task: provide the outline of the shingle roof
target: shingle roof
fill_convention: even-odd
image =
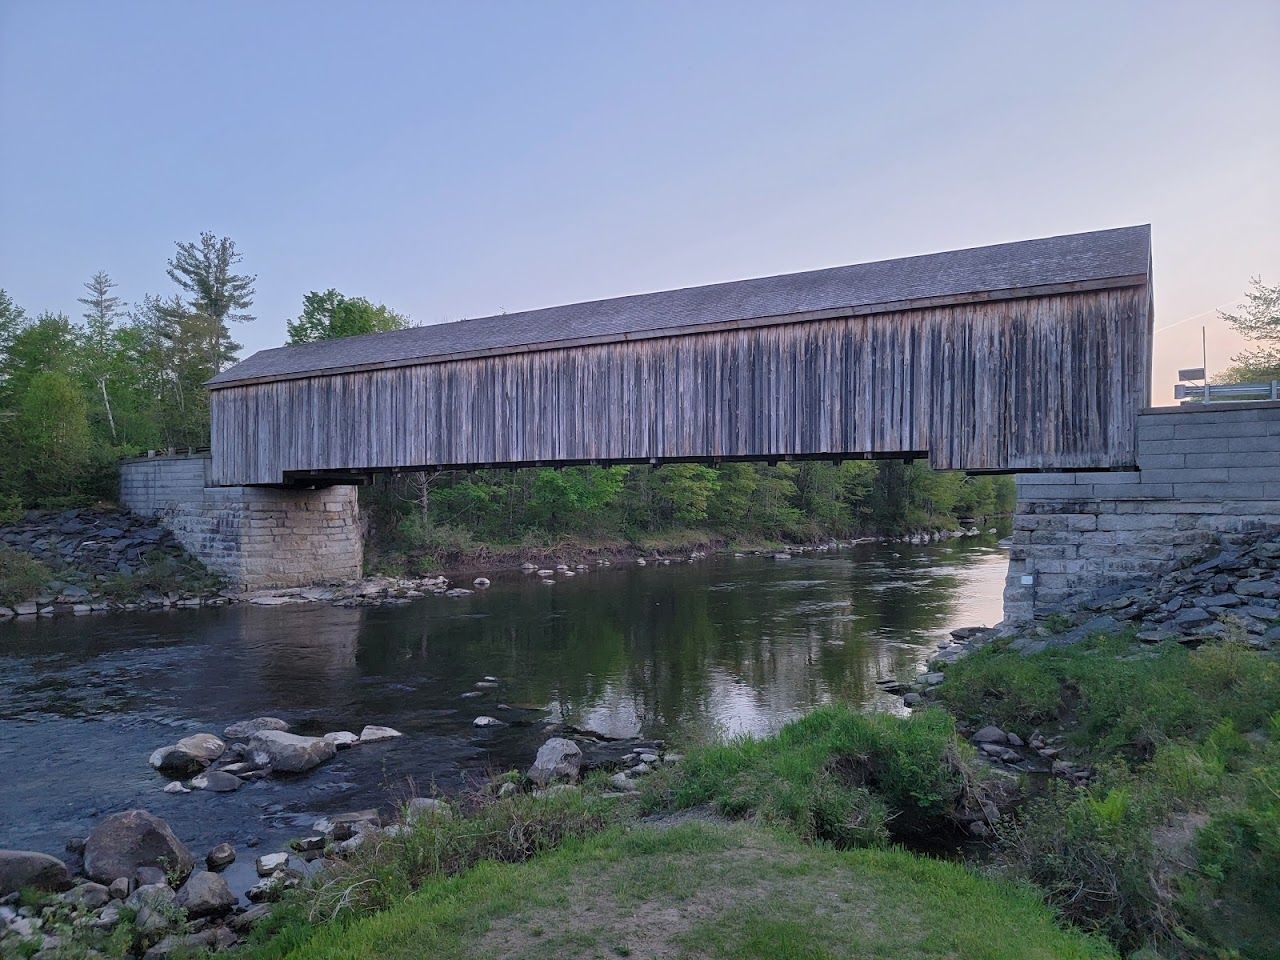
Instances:
[[[264,378],[286,378],[369,365],[402,364],[468,354],[512,352],[584,339],[606,342],[665,330],[677,335],[684,328],[877,305],[1145,275],[1150,263],[1150,227],[1141,225],[802,272],[588,302],[260,351],[215,376],[208,384],[215,387]]]

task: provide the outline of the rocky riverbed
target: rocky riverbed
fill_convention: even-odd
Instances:
[[[32,593],[0,604],[0,622],[16,618],[98,614],[116,611],[220,606],[240,602],[273,607],[302,603],[330,603],[341,606],[401,605],[432,594],[461,598],[491,585],[488,575],[449,578],[445,576],[408,577],[376,576],[353,582],[339,582],[294,588],[241,591],[223,589],[220,580],[189,554],[160,521],[121,510],[82,508],[63,512],[29,511],[20,522],[0,527],[0,546],[31,557],[48,567],[53,574]],[[981,534],[977,526],[958,530],[919,532],[897,538],[877,537],[790,546],[781,551],[753,551],[782,560],[807,553],[824,552],[863,543],[895,540],[916,545]],[[520,570],[549,586],[596,568],[610,567],[616,560],[602,556],[590,564],[578,559],[550,560],[541,557],[521,563]],[[675,553],[629,551],[626,559],[639,566],[697,562],[707,558],[705,550]]]
[[[270,904],[307,877],[326,870],[380,836],[393,836],[412,828],[417,821],[453,817],[454,803],[438,796],[408,797],[389,818],[373,808],[323,816],[281,850],[262,852],[231,842],[219,842],[199,858],[163,819],[142,808],[122,811],[102,819],[87,837],[68,838],[65,859],[34,851],[0,850],[0,954],[53,958],[67,950],[83,952],[132,917],[126,951],[145,960],[159,960],[232,947],[270,912]],[[194,734],[153,752],[148,763],[171,780],[164,792],[231,791],[260,776],[301,775],[331,759],[338,750],[364,748],[403,736],[394,729],[369,724],[358,734],[340,730],[320,738],[293,735],[278,717],[258,717],[227,726],[220,737],[210,733]],[[494,802],[525,791],[538,795],[577,790],[581,776],[595,770],[610,774],[605,797],[625,798],[638,791],[640,779],[661,765],[680,761],[660,741],[611,739],[571,727],[544,741],[524,776],[493,778],[462,803]],[[243,858],[252,859],[254,883],[240,891],[227,881],[227,870]]]

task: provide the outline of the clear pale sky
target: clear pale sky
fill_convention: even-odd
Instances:
[[[1209,323],[1209,367],[1221,368],[1242,345],[1212,313],[1242,295],[1252,274],[1280,283],[1280,2],[1123,3],[575,3],[77,2],[0,0],[0,283],[25,308],[79,312],[80,284],[99,268],[111,273],[130,302],[171,287],[163,271],[174,244],[206,229],[235,238],[257,280],[256,322],[234,331],[249,350],[280,344],[306,290],[336,287],[433,322],[609,296],[1143,222],[1153,223],[1157,320],[1154,400],[1168,402],[1176,367],[1199,365],[1200,323]]]

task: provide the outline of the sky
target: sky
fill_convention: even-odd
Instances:
[[[164,269],[176,243],[208,230],[234,238],[256,280],[255,321],[233,331],[248,351],[281,344],[307,290],[333,288],[389,305],[422,323],[1137,223],[1152,223],[1156,310],[1152,400],[1169,403],[1178,367],[1200,366],[1201,324],[1207,325],[1211,371],[1246,346],[1215,314],[1241,298],[1253,276],[1280,283],[1280,1],[955,3],[559,2],[395,3],[0,0],[0,284],[29,312],[48,309],[79,315],[83,280],[106,269],[128,301],[173,289]]]

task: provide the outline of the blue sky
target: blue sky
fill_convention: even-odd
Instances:
[[[1280,10],[1278,2],[1129,3],[473,3],[0,2],[0,282],[25,308],[79,312],[80,283],[98,268],[110,272],[129,301],[170,289],[163,268],[175,242],[209,229],[235,238],[257,280],[256,322],[234,331],[250,350],[280,343],[305,291],[330,287],[386,303],[426,323],[594,298],[1140,222],[1154,224],[1158,328],[1209,311],[1157,334],[1155,400],[1167,400],[1174,368],[1198,363],[1200,322],[1210,321],[1210,366],[1221,366],[1239,346],[1210,312],[1242,294],[1252,274],[1280,282]]]

